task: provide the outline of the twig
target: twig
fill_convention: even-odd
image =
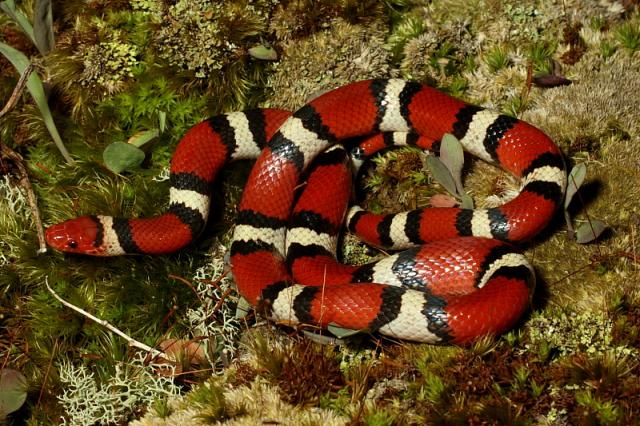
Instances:
[[[50,293],[61,303],[104,327],[123,338],[127,341],[129,345],[140,349],[150,353],[154,357],[161,358],[172,363],[176,363],[176,359],[172,356],[166,354],[132,338],[108,322],[97,317],[61,298],[49,285],[47,276],[45,279],[45,284]]]
[[[36,197],[28,177],[28,173],[21,156],[6,145],[0,139],[0,166],[5,158],[13,163],[18,170],[19,179],[18,184],[26,193],[28,202],[35,222],[39,243],[38,253],[43,253],[47,251],[45,237],[37,203]],[[27,83],[29,77],[34,68],[30,63],[21,76],[12,94],[7,103],[0,112],[0,118],[9,112],[15,106],[21,95]]]
[[[46,383],[47,383],[50,372],[53,362],[54,357],[58,347],[59,339],[56,339],[54,343],[54,344],[50,358],[40,390],[39,396],[36,405],[37,406],[39,405],[41,401],[44,394]]]
[[[4,107],[0,112],[0,118],[9,112],[15,105],[18,101],[27,83],[28,79],[34,68],[33,64],[29,64],[29,66],[25,69],[11,95],[7,103]]]
[[[0,166],[4,159],[10,160],[17,169],[19,181],[18,182],[18,186],[22,188],[26,194],[28,203],[35,223],[39,244],[38,254],[45,253],[47,249],[44,231],[39,211],[36,197],[29,179],[27,169],[21,156],[10,148],[0,140]]]

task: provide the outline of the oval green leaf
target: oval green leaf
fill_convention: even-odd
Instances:
[[[0,419],[17,410],[24,404],[27,396],[27,382],[25,377],[19,372],[15,370],[6,368],[0,370]]]
[[[587,171],[586,164],[580,163],[573,167],[568,177],[568,181],[564,205],[565,210],[570,204],[572,199],[584,181]]]
[[[256,59],[273,61],[279,59],[276,50],[270,47],[263,45],[258,45],[253,47],[248,50],[249,55]]]
[[[114,142],[106,147],[103,153],[103,159],[106,166],[115,173],[120,173],[124,171],[131,171],[140,166],[146,156],[143,151],[133,145],[122,142]]]
[[[604,231],[607,227],[605,223],[599,220],[595,219],[584,223],[579,226],[575,232],[576,242],[580,244],[586,244],[591,242],[597,239]]]
[[[145,130],[138,132],[129,138],[130,139],[126,142],[138,148],[140,148],[152,140],[158,137],[160,133],[159,129],[155,128],[153,129]]]
[[[463,194],[464,190],[462,184],[462,172],[464,161],[464,154],[462,146],[458,139],[451,134],[447,133],[442,137],[440,151],[440,160],[449,170],[454,180],[458,194]]]
[[[427,165],[434,179],[445,188],[448,192],[456,197],[458,197],[456,185],[451,173],[447,167],[437,158],[430,154],[427,158]]]

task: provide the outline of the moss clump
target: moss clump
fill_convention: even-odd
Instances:
[[[138,64],[139,51],[136,45],[111,41],[113,42],[102,42],[97,45],[89,46],[82,55],[84,68],[80,81],[86,85],[98,85],[103,87],[109,93],[115,92],[122,86],[123,80],[133,77],[132,69]]]
[[[563,312],[547,313],[537,315],[528,322],[527,328],[532,345],[531,349],[540,352],[556,352],[562,357],[578,353],[595,354],[602,354],[608,351],[612,351],[617,355],[631,355],[635,357],[640,356],[633,348],[615,345],[613,332],[614,326],[614,321],[605,315],[589,312],[567,314]]]
[[[290,0],[280,2],[269,21],[269,28],[280,42],[287,42],[294,39],[300,39],[325,30],[333,26],[337,20],[343,20],[352,24],[360,24],[367,25],[375,21],[386,20],[385,6],[380,1],[370,0]]]
[[[161,25],[155,39],[155,44],[162,58],[179,68],[192,71],[194,76],[201,79],[208,78],[222,69],[232,64],[245,54],[247,49],[258,40],[258,36],[266,29],[268,14],[273,2],[269,1],[250,2],[246,1],[236,2],[228,1],[218,2],[181,0],[168,7],[165,14],[161,17]]]
[[[265,105],[295,110],[307,101],[309,97],[354,81],[378,77],[388,77],[394,75],[389,64],[390,53],[384,48],[384,27],[378,23],[373,23],[369,26],[351,24],[339,19],[328,29],[314,34],[310,37],[285,43],[283,56],[277,65],[274,74],[269,77],[267,84],[272,93]]]
[[[336,414],[330,410],[317,408],[313,410],[306,410],[302,407],[289,404],[282,399],[278,389],[268,384],[264,379],[258,378],[245,385],[235,386],[227,386],[225,378],[232,377],[237,370],[233,367],[225,376],[218,378],[213,378],[200,385],[187,397],[170,399],[168,404],[171,409],[171,413],[160,418],[157,412],[151,411],[141,418],[130,423],[133,426],[148,426],[157,425],[159,421],[166,425],[204,425],[225,420],[225,424],[236,425],[253,425],[267,422],[276,422],[286,424],[318,424],[334,426],[343,425],[348,421],[347,417]]]
[[[621,51],[605,62],[601,61],[591,52],[572,69],[569,77],[577,79],[575,84],[544,92],[536,101],[536,107],[522,115],[524,119],[536,123],[555,138],[559,142],[569,149],[570,155],[588,151],[592,155],[601,155],[599,147],[602,140],[614,135],[618,139],[634,139],[640,137],[640,125],[639,116],[633,100],[620,94],[627,93],[633,97],[635,93],[640,93],[640,67],[638,59]]]

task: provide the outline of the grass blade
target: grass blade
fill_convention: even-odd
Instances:
[[[16,22],[37,47],[37,44],[33,28],[27,17],[20,11],[15,7],[15,2],[12,0],[8,0],[6,1],[0,2],[0,9],[3,11]]]
[[[51,0],[36,0],[34,11],[34,21],[33,28],[36,46],[42,55],[48,54],[54,48],[54,38],[52,12]]]
[[[32,73],[27,82],[27,87],[40,111],[45,124],[54,142],[64,158],[69,164],[73,164],[74,162],[64,145],[56,127],[50,110],[47,101],[42,82],[36,73]],[[0,51],[14,66],[21,75],[29,65],[30,61],[23,53],[4,43],[0,42]]]

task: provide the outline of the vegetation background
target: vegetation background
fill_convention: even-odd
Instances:
[[[547,132],[563,150],[569,165],[587,164],[587,180],[568,209],[576,224],[598,219],[609,225],[601,240],[583,246],[569,238],[561,214],[546,232],[525,248],[540,278],[533,308],[519,328],[495,340],[485,339],[468,348],[425,346],[354,335],[344,346],[319,345],[296,333],[237,315],[238,299],[224,264],[237,201],[250,165],[232,165],[217,184],[215,199],[220,208],[197,243],[174,255],[156,258],[146,256],[98,259],[52,253],[38,254],[37,223],[18,184],[16,160],[0,157],[0,368],[24,375],[27,393],[17,390],[11,397],[27,401],[10,409],[7,380],[0,388],[0,418],[10,424],[122,424],[149,425],[278,422],[284,424],[634,424],[640,414],[640,112],[640,15],[637,1],[357,0],[74,0],[46,2],[27,0],[2,2],[0,42],[26,56],[42,84],[44,107],[26,89],[16,106],[0,117],[0,141],[23,156],[45,226],[82,214],[153,216],[163,211],[168,199],[168,165],[173,149],[186,129],[210,115],[257,106],[297,109],[315,95],[362,78],[400,77],[424,82],[467,101],[527,120]],[[383,154],[364,178],[367,208],[384,212],[425,206],[440,188],[424,170],[424,153],[406,149]],[[478,206],[499,203],[517,187],[507,175],[483,163],[469,161],[464,184]],[[152,360],[101,325],[63,306],[45,286],[46,281],[60,297],[121,329],[136,340],[178,357],[174,365]],[[0,101],[7,103],[20,77],[5,47],[0,58]],[[116,174],[104,163],[127,142],[140,146],[145,155]],[[346,237],[343,256],[361,263],[380,254]],[[31,38],[17,17],[32,23],[40,36]],[[66,160],[57,141],[70,153]]]

